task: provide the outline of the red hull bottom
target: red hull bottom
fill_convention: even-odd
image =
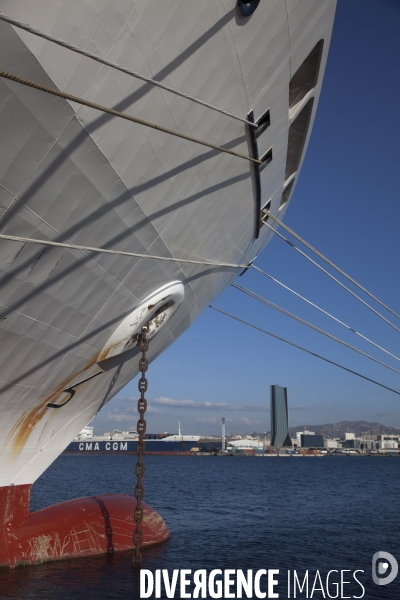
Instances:
[[[57,504],[33,513],[29,512],[30,485],[0,487],[0,566],[14,567],[23,564],[32,564],[64,559],[91,556],[127,550],[133,547],[133,513],[137,500],[127,495],[105,495],[78,499]],[[160,543],[169,538],[169,531],[162,517],[148,505],[142,504],[144,508],[144,516],[142,524],[143,538],[142,548]]]

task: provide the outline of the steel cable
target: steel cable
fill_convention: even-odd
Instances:
[[[360,297],[356,294],[320,265],[301,250],[294,245],[291,241],[286,238],[278,231],[271,227],[268,223],[264,222],[264,225],[269,228],[284,241],[303,256],[315,266],[325,273],[329,277],[363,304],[393,328],[399,332],[400,332],[400,329]]]
[[[208,261],[204,261],[171,257],[167,257],[130,252],[86,246],[72,244],[47,240],[42,240],[18,236],[14,236],[5,234],[0,234],[0,239],[11,241],[21,242],[47,246],[60,247],[75,250],[118,255],[174,262],[182,262],[186,263],[218,267],[241,268],[239,269],[247,268],[249,265],[226,263],[221,263]]]
[[[396,360],[400,362],[400,358],[390,352],[368,338],[331,314],[320,307],[278,280],[258,267],[253,264],[252,266],[258,271],[265,276],[290,292],[304,301],[318,310],[349,330],[366,341],[382,351]]]
[[[230,284],[235,288],[252,297],[265,304],[286,315],[333,340],[371,360],[399,374],[400,374],[400,371],[384,363],[379,360],[336,337],[293,314],[259,295],[235,283]]]
[[[376,297],[360,284],[331,261],[297,234],[291,229],[271,213],[267,210],[265,210],[264,213],[280,226],[284,228],[284,229],[318,256],[338,272],[366,294],[396,317],[400,319],[400,316]]]
[[[65,99],[100,111],[156,130],[212,149],[258,164],[262,164],[262,161],[251,157],[228,149],[221,146],[215,145],[193,137],[150,122],[127,114],[102,105],[97,104],[87,100],[35,82],[4,71],[0,71],[0,77],[16,82],[21,84]]]
[[[52,42],[69,50],[87,57],[107,66],[144,81],[169,92],[187,99],[193,102],[237,120],[247,124],[257,129],[257,124],[223,109],[175,89],[151,78],[145,76],[105,59],[100,56],[86,51],[65,41],[45,33],[19,21],[11,18],[4,15],[0,14],[0,19],[14,26],[24,30],[32,34]]]
[[[263,333],[281,341],[291,346],[301,350],[326,362],[342,369],[357,376],[377,385],[390,391],[396,393],[394,394],[400,395],[400,392],[359,373],[344,366],[298,345],[272,333],[246,321],[239,318],[227,312],[210,305],[210,308],[233,319],[257,330]]]

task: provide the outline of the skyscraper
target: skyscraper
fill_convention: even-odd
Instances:
[[[277,447],[292,446],[292,445],[288,429],[288,412],[287,389],[278,385],[271,385],[270,389],[271,409],[271,446]]]

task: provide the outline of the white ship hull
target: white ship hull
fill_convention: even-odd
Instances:
[[[175,258],[246,265],[267,245],[272,233],[265,227],[255,236],[256,208],[253,178],[249,162],[93,110],[0,78],[0,233]],[[0,449],[1,461],[0,486],[32,484],[101,408],[138,373],[137,348],[118,355],[102,364],[105,372],[77,388],[74,398],[60,409],[48,408],[48,403],[63,403],[68,396],[63,390],[99,371],[100,354],[122,321],[147,297],[169,282],[183,282],[184,298],[177,311],[150,341],[149,358],[153,360],[181,335],[217,295],[238,276],[242,269],[134,258],[0,240],[0,326],[1,344]],[[117,0],[111,3],[105,0],[0,0],[0,11],[8,16],[245,118],[252,109],[256,119],[269,108],[271,124],[258,140],[260,155],[272,147],[273,159],[261,173],[261,206],[271,200],[271,212],[282,218],[302,164],[319,97],[333,23],[336,0],[263,0],[252,17],[240,18],[234,0]],[[0,21],[1,69],[230,149],[248,155],[250,148],[243,123],[99,64]],[[321,39],[324,43],[319,58],[319,76],[314,86],[289,104],[289,82]],[[295,166],[288,165],[288,130],[310,98],[314,100]]]

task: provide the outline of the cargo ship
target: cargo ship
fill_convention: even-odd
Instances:
[[[249,266],[274,235],[265,224],[269,212],[283,219],[299,176],[317,108],[334,20],[336,0],[117,0],[0,0],[0,257],[0,459],[0,566],[75,556],[79,545],[72,544],[72,525],[64,527],[66,544],[54,520],[61,510],[33,517],[29,512],[30,487],[92,418],[138,373],[138,336],[145,323],[150,328],[149,362],[168,348],[227,286]],[[105,509],[113,515],[112,501],[95,501],[101,525]],[[88,542],[89,553],[106,551],[107,541]],[[116,549],[127,547],[125,532],[115,544]],[[159,540],[167,535],[161,524],[160,535],[148,538]]]
[[[101,436],[97,436],[93,434],[93,427],[87,426],[80,433],[65,449],[64,454],[136,454],[137,441],[139,437],[136,431],[128,431],[115,430],[110,433],[105,433]],[[200,436],[186,435],[182,435],[179,427],[178,434],[172,434],[166,433],[157,434],[145,433],[145,454],[168,455],[190,455],[191,451],[199,446]]]

